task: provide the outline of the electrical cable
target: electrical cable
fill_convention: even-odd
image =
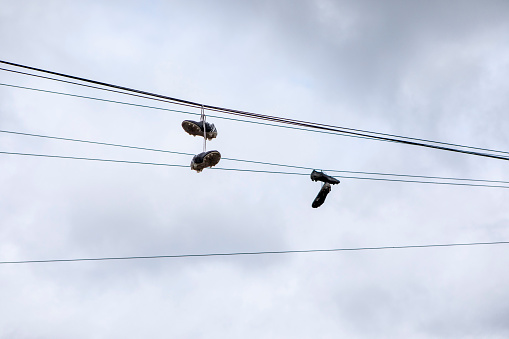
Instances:
[[[36,134],[13,131],[0,130],[0,133],[4,133],[18,135],[67,141],[93,144],[116,147],[141,150],[166,153],[190,156],[194,156],[194,154],[182,152],[165,150],[150,148],[117,144],[102,142],[78,139],[60,137]],[[329,169],[324,172],[345,173],[356,174],[373,175],[386,176],[405,177],[427,179],[452,180],[461,181],[496,183],[509,184],[509,181],[479,179],[461,178],[449,177],[429,176],[417,175],[399,174],[372,172],[356,171],[338,170],[331,170]],[[314,170],[315,168],[300,166],[281,164],[266,162],[240,159],[224,157],[222,157],[222,160],[251,163],[272,166],[310,170]]]
[[[503,160],[509,160],[509,158],[492,154],[470,151],[448,147],[423,143],[425,142],[443,145],[455,145],[442,142],[407,137],[397,136],[398,140],[387,136],[395,136],[387,134],[323,124],[259,114],[249,112],[202,104],[195,102],[171,97],[149,92],[139,90],[84,78],[19,64],[0,60],[1,63],[16,67],[28,69],[39,72],[46,73],[75,80],[91,83],[98,85],[158,98],[167,100],[177,104],[183,104],[194,107],[203,107],[208,110],[218,111],[223,113],[258,119],[316,129],[339,132],[354,135],[368,137],[378,140],[396,142],[404,144],[466,154],[496,159]],[[458,145],[457,147],[480,149],[470,146],[466,146]],[[375,134],[370,135],[365,133]]]
[[[205,107],[211,110],[212,106],[205,105],[193,102],[142,91],[88,79],[50,71],[0,60],[1,63],[7,64],[12,66],[24,68],[69,78],[124,90],[129,92],[118,91],[100,87],[87,85],[55,78],[47,77],[39,75],[2,68],[0,70],[52,80],[82,86],[113,92],[140,97],[147,99],[156,100],[168,103],[181,104],[190,107]],[[362,132],[395,137],[421,141],[429,142],[461,147],[470,148],[481,150],[497,152],[509,154],[509,152],[505,152],[468,146],[446,143],[424,139],[420,139],[389,134],[350,128],[314,123],[310,123],[326,127],[340,128],[353,131]],[[239,112],[251,114],[258,116],[262,116],[258,114],[216,107],[213,108],[220,112]],[[301,121],[277,117],[263,116],[269,118],[280,119],[297,122],[301,122]],[[142,93],[153,97],[150,97],[137,95],[128,92]]]
[[[492,245],[509,244],[509,241],[497,241],[493,242],[483,242],[461,243],[434,244],[416,245],[391,246],[369,247],[342,248],[326,249],[293,250],[275,251],[241,252],[219,253],[191,254],[163,255],[140,256],[107,257],[85,258],[59,259],[33,260],[0,261],[1,265],[12,264],[26,264],[45,263],[68,262],[100,261],[154,259],[167,259],[186,258],[209,257],[220,257],[258,255],[285,254],[336,252],[345,252],[382,250],[401,249],[409,249],[428,248],[469,246]]]
[[[157,107],[138,104],[122,102],[118,101],[84,96],[72,94],[53,91],[39,89],[2,83],[0,85],[5,86],[36,91],[55,94],[88,99],[132,106],[155,109],[194,115],[199,115],[199,113],[188,112],[169,109]],[[364,139],[380,140],[378,138],[367,136],[347,134],[346,132],[331,132],[294,127],[257,122],[211,115],[207,114],[210,117],[221,119],[251,123],[276,127],[287,128],[306,131],[322,133],[326,134],[339,135]],[[498,156],[473,152],[457,150],[453,150],[456,152],[485,156],[487,157],[505,160],[509,160],[509,158]],[[400,142],[396,140],[383,140],[390,142]],[[432,148],[442,149],[442,147],[437,146]]]
[[[46,90],[35,88],[21,86],[3,83],[0,83],[0,86],[5,86],[15,88],[60,95],[92,100],[105,102],[124,105],[138,107],[172,112],[177,113],[193,115],[200,115],[200,113],[176,110],[171,109],[145,105],[126,102],[112,100],[94,97],[91,97],[73,94],[61,92]],[[207,114],[208,117],[239,122],[249,123],[267,126],[284,128],[324,134],[337,135],[365,139],[370,139],[375,140],[375,138],[350,135],[339,132],[331,132],[301,128],[292,126],[280,125],[273,124],[255,121],[251,121],[227,117],[225,117]]]
[[[0,68],[0,70],[29,76],[36,77],[59,82],[71,84],[79,86],[112,92],[146,99],[175,104],[174,102],[167,100],[154,97],[145,96],[127,92],[120,91],[102,87],[94,86],[66,80],[43,76],[41,75],[23,72],[4,68]],[[463,145],[436,141],[431,140],[408,137],[400,136],[392,134],[382,133],[350,128],[344,127],[340,127],[349,130],[370,133],[381,135],[408,139],[413,140],[436,143],[441,144],[452,146],[474,149],[485,151],[507,154],[509,154],[509,152],[501,151],[496,150]],[[190,107],[195,107],[195,106],[187,104],[182,103],[182,105]],[[323,126],[335,127],[331,125],[325,125]]]
[[[57,140],[76,142],[108,146],[141,150],[157,152],[161,152],[181,155],[194,156],[195,154],[183,152],[165,150],[149,148],[134,146],[125,145],[110,143],[94,141],[78,139],[52,136],[36,134],[20,132],[14,131],[0,130],[0,133],[4,133],[17,135],[34,137],[41,138],[45,138]],[[225,157],[221,159],[226,159]],[[241,159],[237,161],[242,161]]]
[[[80,86],[95,89],[116,93],[121,94],[142,98],[150,100],[158,101],[166,103],[173,103],[170,101],[166,100],[137,94],[115,90],[108,88],[101,87],[84,84],[50,77],[29,73],[13,70],[2,68],[0,66],[0,70],[14,73],[19,74],[26,75],[39,78],[55,81]],[[193,107],[193,106],[183,104],[184,106]]]
[[[2,68],[0,70],[41,78],[49,80],[61,82],[85,87],[107,91],[116,93],[138,97],[151,100],[174,104],[174,102],[154,97],[150,97],[122,91],[114,90],[107,88],[99,87],[55,78],[29,73],[13,70]],[[340,127],[349,130],[370,133],[387,136],[402,138],[419,141],[435,143],[458,147],[466,148],[498,153],[509,154],[509,152],[490,149],[483,148],[443,142],[417,138],[408,137],[391,134],[369,131],[363,130],[344,127]],[[181,104],[189,107],[196,107],[191,105],[185,104]],[[323,126],[335,127],[331,125],[325,125]]]
[[[179,167],[190,167],[186,165],[182,165],[162,163],[157,163],[133,161],[106,159],[95,158],[77,157],[69,156],[51,155],[27,153],[13,152],[0,151],[0,154],[26,156],[42,157],[79,160],[83,160],[105,162],[123,163],[160,166]],[[497,185],[470,184],[466,183],[444,182],[411,180],[393,179],[383,178],[361,177],[338,175],[335,176],[339,178],[365,180],[385,181],[394,182],[419,183],[424,184],[450,185],[457,186],[483,187],[500,188],[509,188],[509,186]],[[243,172],[264,173],[277,174],[294,175],[309,176],[309,173],[286,172],[248,169],[214,167],[213,167],[210,170],[215,170],[234,171]]]
[[[0,86],[4,86],[22,89],[37,91],[47,93],[62,95],[93,100],[106,102],[126,105],[131,106],[161,110],[168,111],[185,114],[196,115],[201,115],[198,113],[188,112],[158,107],[124,102],[106,99],[84,96],[79,95],[60,92],[46,90],[15,85],[0,83]],[[325,131],[308,129],[291,126],[279,125],[272,124],[238,119],[226,117],[216,116],[208,114],[209,117],[215,118],[235,121],[240,122],[251,123],[269,126],[277,127],[300,130],[319,133],[337,135],[359,138],[364,139],[368,139],[377,140],[376,138],[346,134],[342,132],[329,132]],[[509,160],[509,158],[495,156],[485,155],[487,156],[505,160]],[[398,141],[385,140],[391,142],[396,142]],[[472,153],[467,151],[466,151],[466,153]]]

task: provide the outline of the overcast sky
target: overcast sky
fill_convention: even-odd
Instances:
[[[56,1],[0,0],[0,59],[212,105],[327,124],[509,151],[509,1],[337,1],[333,0],[213,1]],[[0,265],[0,338],[437,338],[509,338],[509,245],[487,246],[252,256],[8,265]],[[508,189],[435,185],[341,179],[318,210],[310,207],[321,186],[306,176],[205,170],[201,174],[181,168],[0,155],[0,261],[311,249],[501,241],[509,241]],[[206,144],[226,157],[326,169],[500,180],[509,180],[505,161],[397,144],[259,125],[208,117],[218,128],[218,137]],[[185,134],[180,123],[195,116],[0,86],[0,129],[193,153],[202,152],[202,140]],[[190,156],[90,145],[0,133],[0,151],[74,156],[189,165]],[[176,106],[0,71],[0,83],[155,106],[197,113],[196,109]],[[222,160],[220,167],[288,171],[283,169]]]

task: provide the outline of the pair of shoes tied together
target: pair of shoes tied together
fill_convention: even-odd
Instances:
[[[209,123],[205,121],[205,117],[203,107],[202,108],[202,117],[199,122],[188,120],[183,120],[182,125],[183,129],[189,134],[193,136],[199,136],[204,137],[203,152],[196,155],[193,158],[190,165],[191,169],[197,171],[198,173],[202,172],[205,168],[210,167],[217,165],[221,158],[221,154],[216,150],[206,151],[206,141],[211,140],[217,137],[217,130],[213,123]]]
[[[205,136],[207,140],[211,140],[217,137],[217,130],[214,124],[206,122],[201,121],[197,122],[189,120],[186,120],[182,122],[183,129],[189,134],[195,136]],[[205,125],[205,134],[204,131],[204,123]]]
[[[327,196],[331,190],[331,185],[335,185],[341,182],[339,180],[320,171],[313,170],[310,176],[312,181],[319,181],[324,182],[318,194],[314,200],[312,204],[312,208],[318,208],[324,203]]]

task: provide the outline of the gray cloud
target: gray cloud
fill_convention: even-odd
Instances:
[[[507,150],[507,130],[508,6],[504,1],[467,1],[412,3],[401,1],[228,1],[210,2],[194,1],[98,1],[0,2],[0,38],[3,59],[192,100],[273,115]],[[0,266],[0,338],[72,338],[203,337],[223,338],[452,337],[507,337],[506,247],[486,247],[219,258]],[[306,177],[213,171],[198,174],[186,169],[0,156],[0,260],[274,250],[507,240],[506,190],[371,182],[342,179],[319,210],[309,207],[320,186]],[[223,156],[331,169],[468,177],[506,180],[504,162],[392,144],[289,130],[211,118],[220,133],[207,147],[220,150]],[[0,93],[0,125],[5,129],[199,153],[202,140],[186,136],[179,125],[186,115],[31,92],[2,86]],[[1,134],[0,150],[188,164],[189,157],[51,141]],[[1,72],[1,82],[147,104],[136,99]],[[222,159],[221,167],[248,167]],[[154,106],[173,107],[149,101]]]

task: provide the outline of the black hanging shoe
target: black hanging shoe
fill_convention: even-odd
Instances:
[[[203,152],[199,154],[194,156],[191,163],[191,169],[196,170],[199,174],[204,168],[208,167],[212,167],[216,165],[217,165],[221,158],[221,154],[219,152],[214,150],[215,151],[211,151]]]
[[[317,208],[321,206],[324,202],[327,196],[331,190],[331,188],[330,184],[326,182],[327,183],[324,183],[321,189],[316,197],[313,202],[312,205],[313,208]]]
[[[322,172],[319,172],[315,170],[313,170],[310,176],[312,181],[320,181],[331,184],[337,184],[341,182],[335,178],[328,175]]]
[[[195,136],[204,136],[203,123],[203,121],[195,122],[196,121],[187,120],[183,120],[182,125],[183,129],[189,134]],[[215,124],[205,122],[206,134],[206,139],[211,140],[217,136],[217,130],[214,125]]]

